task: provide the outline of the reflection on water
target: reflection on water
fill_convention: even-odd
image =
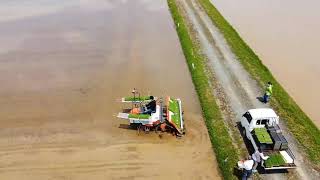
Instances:
[[[226,18],[237,30],[246,41],[255,51],[278,79],[285,87],[304,111],[313,119],[318,126],[320,126],[320,115],[317,104],[320,98],[320,84],[318,83],[320,75],[320,55],[319,51],[320,33],[320,1],[316,0],[300,1],[302,0],[234,0],[211,0],[215,5]]]

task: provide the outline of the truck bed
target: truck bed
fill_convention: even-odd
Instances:
[[[282,151],[274,151],[264,152],[265,156],[266,155],[270,157],[265,161],[262,162],[262,167],[266,170],[286,169],[288,169],[296,168],[296,166],[294,163],[294,159],[292,157],[293,155],[289,149]]]
[[[288,144],[286,140],[280,131],[276,132],[277,131],[272,131],[268,130],[271,128],[275,129],[277,128],[271,127],[270,128],[265,128],[265,132],[260,128],[251,132],[254,141],[256,145],[264,155],[264,156],[268,156],[271,157],[267,160],[262,162],[262,167],[266,170],[287,169],[296,168],[296,166],[294,162],[294,156],[290,149],[289,150]],[[265,139],[272,138],[272,143],[268,140]],[[265,138],[261,138],[261,136],[265,136],[267,137]],[[269,136],[267,136],[268,135],[263,133],[267,132]],[[261,135],[261,131],[263,131],[262,135]]]

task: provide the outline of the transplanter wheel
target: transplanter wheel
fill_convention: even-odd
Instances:
[[[141,124],[140,123],[137,127],[137,133],[139,136],[142,129],[143,131],[143,125]]]
[[[155,126],[154,130],[157,135],[158,133],[158,132],[160,129],[160,124],[159,124]]]
[[[150,127],[146,126],[144,126],[144,128],[145,134],[149,134],[150,130]]]
[[[178,133],[176,133],[176,137],[177,139],[181,139],[182,137],[182,135]]]

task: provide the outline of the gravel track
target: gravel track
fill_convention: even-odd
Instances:
[[[268,105],[263,104],[256,99],[264,92],[260,89],[256,81],[252,79],[239,62],[228,46],[223,36],[212,22],[211,20],[203,10],[197,0],[179,0],[179,3],[186,13],[187,18],[193,29],[195,36],[199,43],[203,53],[207,58],[209,66],[213,73],[214,78],[217,84],[215,88],[216,93],[224,96],[222,101],[220,96],[218,98],[219,104],[224,103],[228,104],[220,106],[229,108],[229,112],[233,114],[232,118],[232,122],[235,124],[239,121],[243,113],[248,109],[255,108],[268,107]],[[293,152],[295,154],[296,158],[297,169],[286,174],[268,174],[262,175],[263,178],[268,179],[286,179],[290,178],[297,179],[319,179],[319,173],[311,168],[310,164],[306,160],[303,154],[299,149],[296,141],[288,132],[284,123],[282,121],[281,126]]]

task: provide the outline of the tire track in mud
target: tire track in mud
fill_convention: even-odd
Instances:
[[[80,145],[75,147],[63,144],[56,147],[45,147],[34,150],[37,153],[30,154],[26,151],[21,150],[20,152],[6,156],[7,157],[1,156],[2,162],[0,168],[0,175],[8,174],[7,178],[16,174],[22,174],[26,175],[32,171],[33,176],[44,176],[46,180],[48,176],[52,178],[52,174],[59,174],[68,177],[73,174],[82,178],[87,176],[92,177],[92,173],[111,175],[115,177],[126,178],[135,174],[140,177],[155,177],[159,176],[159,172],[152,172],[144,174],[143,171],[147,167],[156,167],[161,165],[155,162],[143,159],[141,155],[134,144],[123,144],[108,146],[100,145],[102,146],[92,146]],[[67,154],[68,158],[61,158],[61,152],[57,152],[57,148],[61,150],[72,148],[72,153]],[[23,161],[19,160],[19,156],[25,159]],[[144,146],[144,144],[137,146],[139,147]],[[113,157],[109,155],[113,153]],[[48,159],[49,156],[53,159]],[[6,151],[3,148],[2,151]]]
[[[190,168],[192,164],[203,164],[204,159],[211,159],[212,151],[208,145],[209,139],[201,118],[198,114],[186,113],[186,121],[190,127],[188,129],[188,134],[182,139],[178,140],[169,134],[164,134],[163,140],[159,139],[156,134],[143,135],[137,136],[135,132],[133,134],[135,138],[130,138],[126,140],[119,138],[106,139],[106,141],[90,141],[49,143],[11,144],[4,146],[0,146],[0,173],[6,177],[12,177],[18,174],[26,175],[30,173],[34,174],[29,179],[36,176],[42,176],[46,179],[54,174],[58,174],[75,179],[79,177],[92,177],[92,174],[106,175],[109,177],[132,178],[137,176],[146,179],[162,179],[166,177],[187,178],[190,178],[191,173],[180,174],[186,169]],[[191,179],[207,179],[211,177],[212,166],[207,166],[211,163],[210,160],[206,166],[200,165],[201,168],[195,168],[189,172],[194,172]],[[180,159],[179,167],[173,168],[167,163],[175,159]],[[160,168],[165,175],[156,170]],[[74,172],[78,175],[73,176]],[[112,141],[111,145],[108,141]],[[175,162],[170,163],[175,165]],[[199,173],[203,171],[203,174]]]
[[[214,90],[217,95],[219,104],[224,114],[226,121],[231,121],[234,123],[238,122],[244,112],[249,109],[254,108],[269,107],[261,103],[256,98],[263,93],[258,86],[257,82],[252,79],[238,61],[228,46],[223,36],[213,24],[211,20],[203,10],[200,4],[198,4],[197,0],[179,0],[180,5],[183,7],[194,31],[195,31],[195,35],[202,49],[202,53],[208,58],[208,64],[211,69],[216,80]],[[304,162],[303,157],[296,146],[296,142],[287,131],[283,121],[281,124],[285,132],[284,133],[292,147],[294,153],[297,157],[296,162],[298,166],[297,171],[290,171],[288,175],[282,174],[267,174],[262,176],[267,179],[285,179],[289,178],[312,179],[317,179],[319,173],[313,172],[308,163]]]
[[[14,174],[19,173],[23,174],[31,172],[35,175],[41,175],[61,174],[68,175],[71,173],[77,173],[86,175],[94,173],[105,174],[113,176],[117,174],[125,177],[130,176],[135,177],[134,175],[148,179],[164,178],[164,176],[155,170],[159,168],[164,171],[169,175],[174,175],[174,177],[187,177],[186,175],[176,174],[181,172],[181,170],[189,166],[190,161],[194,163],[203,161],[207,152],[199,152],[198,148],[202,148],[208,144],[200,144],[194,148],[194,142],[187,142],[189,148],[178,143],[178,148],[175,144],[165,149],[163,153],[158,154],[156,149],[161,149],[162,143],[138,143],[129,142],[129,143],[107,146],[102,145],[100,146],[94,145],[90,146],[82,145],[61,145],[57,144],[57,147],[51,146],[39,148],[27,149],[17,146],[18,147],[1,148],[2,154],[0,157],[1,161],[0,166],[0,174]],[[177,158],[184,159],[179,167],[172,169],[170,165],[163,167],[168,160]],[[181,155],[173,156],[172,151],[181,151]],[[203,176],[202,178],[207,179],[206,174],[203,175],[195,175],[194,178]],[[191,155],[187,158],[184,157],[184,153]],[[63,150],[72,151],[64,153]],[[200,139],[192,138],[192,141]],[[63,152],[65,156],[60,156]],[[17,151],[12,152],[13,148]],[[213,153],[209,151],[207,153]],[[24,159],[23,161],[19,159]]]

